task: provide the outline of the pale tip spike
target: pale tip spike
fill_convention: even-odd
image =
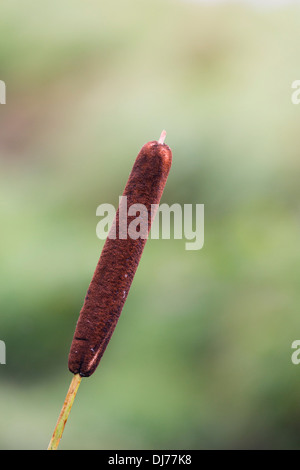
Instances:
[[[158,141],[158,143],[163,144],[164,144],[164,143],[166,136],[166,132],[167,131],[163,130]]]

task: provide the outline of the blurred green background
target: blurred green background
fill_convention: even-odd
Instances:
[[[82,381],[59,449],[300,449],[300,368],[291,363],[291,343],[300,337],[300,272],[299,135],[300,107],[291,103],[291,83],[300,77],[299,41],[300,19],[299,4],[278,8],[257,8],[242,2],[216,4],[165,0],[136,0],[40,2],[11,0],[0,5],[0,78],[7,84],[7,104],[0,107],[0,201],[1,205],[0,290],[0,339],[6,342],[7,364],[0,366],[0,449],[46,449],[72,376],[66,365],[77,318],[104,242],[96,238],[96,208],[103,203],[117,204],[137,153],[145,142],[158,138],[163,128],[167,130],[167,143],[173,150],[173,164],[162,202],[205,204],[205,244],[201,251],[185,251],[185,240],[149,240],[115,333],[95,374]]]

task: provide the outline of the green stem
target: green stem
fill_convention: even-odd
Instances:
[[[65,400],[55,428],[47,450],[56,450],[59,444],[61,438],[68,418],[75,398],[78,389],[82,378],[79,374],[75,374],[72,380]]]

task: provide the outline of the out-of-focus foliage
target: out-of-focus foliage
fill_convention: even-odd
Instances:
[[[0,3],[0,78],[7,84],[7,104],[0,107],[0,202],[1,206],[0,285],[0,338],[6,342],[8,364],[0,366],[0,448],[5,449],[43,449],[47,446],[71,378],[67,368],[67,358],[77,318],[103,244],[96,236],[96,207],[103,202],[117,205],[138,150],[145,142],[158,138],[162,129],[167,129],[167,142],[173,150],[173,165],[162,202],[205,204],[205,245],[201,251],[185,251],[185,240],[149,240],[117,328],[95,375],[83,380],[61,443],[62,449],[179,448],[299,448],[299,370],[291,361],[291,342],[300,337],[299,168],[299,134],[300,108],[291,103],[291,83],[299,77],[300,9],[258,10],[239,5],[205,6],[186,2],[134,0],[41,2],[14,0]]]

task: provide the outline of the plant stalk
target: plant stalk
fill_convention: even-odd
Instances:
[[[72,380],[68,391],[61,411],[58,419],[51,439],[47,450],[55,450],[57,449],[65,427],[67,421],[75,398],[77,392],[82,378],[79,374],[75,374]]]

